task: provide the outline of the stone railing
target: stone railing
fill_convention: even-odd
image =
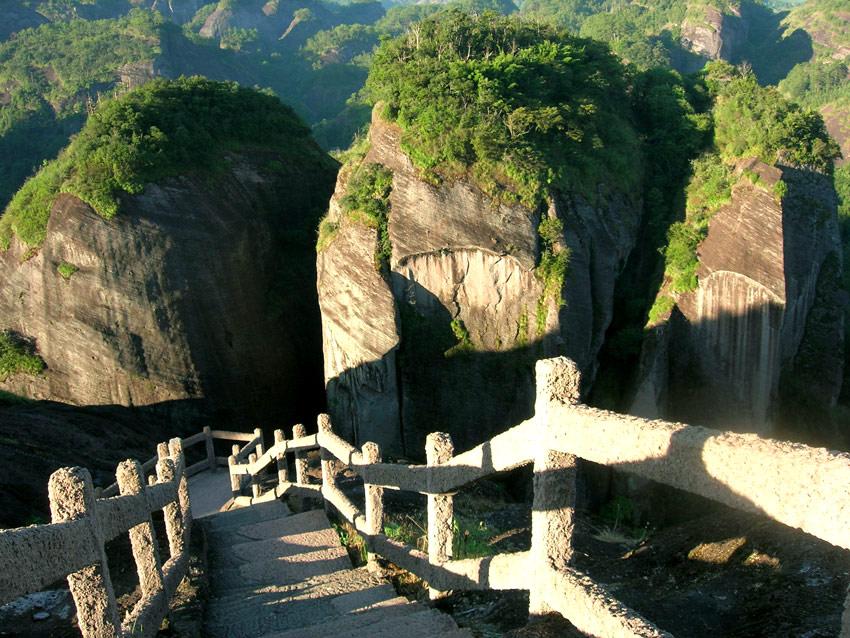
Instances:
[[[318,435],[306,436],[303,426],[294,426],[292,440],[286,440],[278,429],[273,447],[245,458],[230,457],[229,464],[235,497],[243,477],[251,477],[252,497],[240,497],[252,501],[292,494],[322,499],[347,519],[364,538],[371,561],[378,554],[430,583],[432,596],[449,589],[529,589],[531,615],[556,610],[586,634],[614,638],[625,636],[671,636],[617,601],[595,582],[572,567],[577,458],[587,459],[685,490],[746,511],[757,512],[843,548],[850,549],[850,455],[757,437],[622,415],[578,404],[579,374],[571,360],[560,358],[538,361],[535,417],[456,457],[448,434],[432,433],[426,441],[426,465],[382,464],[378,446],[368,442],[358,450],[334,434],[327,416],[320,415]],[[476,480],[529,463],[534,466],[531,550],[476,559],[452,560],[453,491]],[[428,496],[427,554],[383,535],[383,489],[418,491]],[[365,483],[365,505],[361,511],[337,486],[338,460],[355,471]],[[318,448],[321,452],[322,485],[307,484],[305,451]],[[279,478],[273,490],[262,495],[258,474],[275,461]],[[289,482],[286,452],[295,454],[295,482]],[[850,635],[850,613],[845,602],[842,635]]]
[[[0,531],[0,603],[11,601],[21,596],[41,590],[55,581],[66,578],[77,609],[79,627],[84,638],[111,638],[155,635],[169,610],[169,603],[188,568],[187,547],[192,521],[182,440],[173,438],[168,444],[160,443],[155,467],[156,475],[147,486],[141,464],[131,460],[125,461],[116,468],[118,497],[97,498],[88,469],[78,467],[62,468],[51,475],[48,486],[52,523]],[[138,574],[141,598],[124,619],[120,620],[105,551],[105,543],[128,531]],[[169,556],[164,563],[160,560],[151,514],[163,509]]]

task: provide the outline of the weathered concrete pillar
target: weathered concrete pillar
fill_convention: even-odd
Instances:
[[[99,558],[97,562],[69,575],[67,581],[78,612],[78,625],[84,638],[117,638],[120,634],[120,622],[107,562],[102,534],[97,521],[96,505],[91,477],[87,469],[77,467],[59,469],[51,475],[48,487],[52,522],[56,523],[70,519],[86,518],[91,524],[91,542],[98,548]]]
[[[258,438],[259,442],[255,448],[256,452],[258,458],[262,456],[265,450],[264,445],[264,438],[263,433],[261,428],[255,428],[253,432],[255,439]]]
[[[261,490],[259,472],[254,472],[252,471],[250,475],[252,497],[256,500],[261,494]],[[254,465],[257,461],[258,458],[257,453],[250,453],[248,461],[250,465]]]
[[[240,475],[236,474],[234,469],[237,463],[235,454],[231,454],[228,458],[228,470],[230,474],[230,478],[232,497],[234,499],[241,495],[241,482]]]
[[[365,496],[365,508],[367,533],[371,535],[381,534],[383,530],[384,506],[383,500],[384,488],[380,486],[364,484]],[[372,464],[381,462],[380,448],[375,442],[366,442],[362,447],[363,463]],[[374,571],[377,567],[377,555],[368,551],[368,568]],[[367,539],[367,548],[371,548],[371,540]]]
[[[295,459],[296,481],[299,486],[307,485],[307,474],[308,464],[305,452],[299,450],[295,452]],[[297,424],[293,426],[293,438],[296,439],[302,438],[306,436],[306,427],[302,424]]]
[[[320,450],[322,477],[323,485],[332,488],[337,488],[336,481],[336,460],[334,456],[323,447]],[[332,433],[332,427],[329,418],[327,414],[320,414],[317,419],[319,433]],[[325,511],[329,515],[334,512],[334,507],[327,499],[323,499]]]
[[[217,469],[216,457],[214,451],[213,438],[211,433],[211,429],[208,425],[202,429],[205,436],[205,449],[208,465],[209,472],[215,472]]]
[[[167,537],[169,542],[169,551],[172,558],[181,555],[185,547],[184,542],[182,511],[180,506],[178,494],[178,500],[165,506],[163,510]],[[168,457],[159,460],[156,467],[159,484],[160,483],[175,481],[177,475],[174,460]]]
[[[130,529],[129,534],[143,598],[152,596],[163,587],[163,578],[160,559],[152,519],[148,515],[148,520]],[[118,466],[116,476],[121,495],[130,495],[143,493],[143,478],[141,465],[136,461],[127,459]]]
[[[428,546],[429,562],[433,565],[441,564],[451,559],[453,539],[453,496],[444,494],[429,494],[427,498],[428,518]],[[436,432],[428,435],[426,439],[426,457],[428,466],[437,466],[447,462],[452,458],[454,449],[450,435],[446,433]],[[428,592],[432,600],[440,597],[444,593],[432,587]],[[429,484],[431,481],[431,473],[429,473]]]
[[[186,466],[185,457],[183,449],[182,439],[178,438],[174,438],[169,441],[169,449],[170,455],[175,463],[175,470],[178,481],[178,491],[181,513],[183,521],[183,533],[185,537],[185,543],[188,544],[188,538],[190,533],[193,520],[188,484],[188,480],[186,476]]]
[[[279,449],[276,459],[276,462],[278,474],[278,484],[282,489],[288,481],[288,463],[286,453]],[[282,449],[285,444],[285,437],[283,431],[279,429],[274,430],[275,445]]]
[[[529,610],[531,616],[546,613],[549,609],[545,602],[545,594],[552,590],[552,573],[570,563],[573,555],[572,537],[574,531],[577,458],[573,455],[550,450],[548,445],[550,428],[549,407],[554,404],[576,403],[579,399],[580,375],[574,362],[564,357],[552,358],[536,362],[536,378],[537,390],[535,413],[538,434],[536,438],[537,448],[534,462],[531,557],[533,573]]]

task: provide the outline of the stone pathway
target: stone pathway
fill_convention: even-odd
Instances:
[[[397,638],[402,635],[413,637],[451,637],[472,636],[468,631],[458,629],[452,618],[432,609],[397,596],[391,585],[362,568],[352,569],[348,555],[321,509],[294,515],[278,500],[207,516],[197,522],[205,526],[209,546],[210,592],[205,621],[205,635],[220,638],[324,638],[340,637]]]

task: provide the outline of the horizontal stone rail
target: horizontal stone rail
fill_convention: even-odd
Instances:
[[[570,360],[559,358],[538,362],[535,417],[462,454],[454,455],[449,436],[437,433],[428,437],[426,466],[381,463],[377,447],[358,449],[334,434],[327,416],[321,415],[315,441],[298,440],[300,450],[320,448],[322,459],[322,487],[289,483],[284,471],[274,494],[321,495],[327,507],[335,509],[363,535],[370,557],[380,555],[429,582],[434,597],[449,589],[529,588],[532,614],[557,611],[590,636],[643,636],[655,638],[669,635],[617,601],[612,595],[571,566],[577,458],[582,458],[642,476],[744,510],[761,513],[845,549],[850,549],[850,527],[846,523],[850,509],[850,455],[821,449],[699,427],[616,414],[578,403],[579,373]],[[451,560],[452,493],[467,483],[529,463],[534,463],[534,500],[532,516],[532,550],[524,553],[458,561]],[[386,537],[382,532],[382,489],[410,490],[428,495],[428,553]],[[366,491],[366,509],[359,509],[336,485],[335,462],[340,461],[362,477]],[[276,432],[276,445],[254,462],[237,466],[237,471],[252,476],[276,459],[279,465],[293,444]],[[844,632],[850,636],[850,611],[845,611]]]
[[[169,603],[188,568],[187,544],[192,522],[182,441],[173,438],[169,444],[159,444],[155,484],[147,485],[142,465],[129,459],[118,466],[117,475],[120,495],[109,498],[97,498],[88,470],[79,467],[59,469],[52,474],[48,486],[52,523],[0,531],[0,605],[41,590],[60,579],[66,578],[77,609],[78,625],[84,638],[122,638],[126,636],[155,636],[169,609]],[[105,552],[105,544],[122,533],[129,533],[142,596],[122,622],[119,617]],[[163,564],[160,559],[151,514],[163,509],[170,558]]]
[[[203,430],[182,440],[184,450],[199,443],[204,442],[206,455],[205,459],[186,468],[185,473],[188,478],[204,470],[214,471],[218,465],[227,465],[227,458],[214,456],[213,439],[226,439],[243,440],[249,436],[253,439],[255,435],[251,434],[229,432],[218,430],[212,430],[208,427],[204,427]],[[96,494],[99,499],[114,496],[119,493],[118,483],[116,482],[101,490],[96,488]],[[143,473],[146,477],[153,471],[160,456],[156,455],[141,464]]]

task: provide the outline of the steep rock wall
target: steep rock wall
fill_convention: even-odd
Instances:
[[[729,7],[726,12],[722,12],[711,6],[699,7],[700,17],[686,17],[681,26],[681,41],[684,48],[701,57],[701,61],[721,59],[728,61],[735,60],[742,45],[746,42],[749,31],[749,23],[741,14],[740,9]],[[699,70],[702,66],[687,70],[694,71]]]
[[[634,409],[646,413],[652,410],[650,396],[655,395],[657,413],[669,418],[768,435],[772,434],[771,416],[783,370],[798,376],[805,373],[793,363],[807,334],[806,361],[833,362],[836,347],[841,350],[844,312],[840,305],[831,312],[810,313],[819,295],[835,296],[837,270],[823,271],[826,261],[840,259],[834,190],[823,176],[804,170],[754,163],[748,167],[760,176],[760,186],[743,177],[733,189],[733,202],[720,208],[710,220],[709,233],[699,249],[698,289],[676,296],[676,306],[668,324],[645,346],[642,373]],[[841,364],[798,379],[834,404],[841,387]],[[780,179],[787,185],[787,194],[780,199],[771,190]],[[664,376],[670,382],[658,382]]]
[[[17,240],[0,257],[3,287],[0,291],[0,325],[33,339],[48,368],[45,375],[36,378],[18,375],[0,386],[31,397],[85,405],[147,406],[172,402],[181,417],[217,417],[228,423],[257,425],[291,415],[294,401],[321,390],[319,336],[309,325],[318,325],[309,241],[291,241],[291,234],[304,226],[330,190],[333,167],[312,166],[313,192],[304,188],[300,168],[283,176],[261,170],[273,156],[229,156],[230,166],[212,181],[185,177],[148,185],[143,195],[123,198],[121,214],[107,221],[74,196],[61,194],[53,205],[45,241],[32,258]],[[66,279],[56,269],[62,263],[79,269]]]
[[[359,443],[372,439],[391,452],[421,457],[425,434],[438,429],[450,432],[459,451],[531,416],[533,409],[533,361],[542,356],[564,353],[576,360],[591,384],[596,368],[596,356],[610,319],[614,282],[634,242],[639,215],[637,206],[614,194],[593,207],[577,197],[553,202],[543,213],[492,201],[471,180],[460,178],[437,186],[424,182],[401,147],[399,129],[374,116],[370,133],[371,147],[363,162],[380,164],[394,171],[388,231],[392,251],[386,281],[374,267],[378,231],[346,217],[337,203],[347,190],[347,177],[340,177],[327,219],[339,225],[339,234],[318,257],[319,296],[324,328],[325,373],[329,405],[336,428]],[[541,249],[537,230],[543,214],[561,219],[564,227],[562,242],[571,252],[563,306],[543,297],[543,285],[535,273]]]

